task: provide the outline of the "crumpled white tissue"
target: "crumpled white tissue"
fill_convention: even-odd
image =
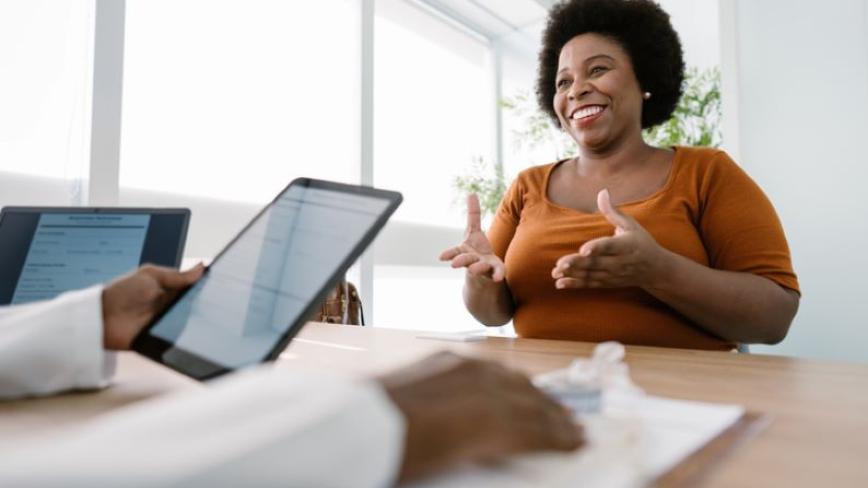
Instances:
[[[590,358],[577,358],[566,368],[535,376],[534,385],[558,399],[577,413],[598,413],[612,397],[618,397],[619,404],[630,403],[629,399],[642,397],[645,393],[631,379],[628,365],[624,363],[625,349],[621,343],[612,341],[600,343],[596,346]]]

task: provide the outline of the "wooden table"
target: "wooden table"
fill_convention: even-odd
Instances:
[[[702,478],[703,486],[718,487],[822,486],[827,487],[868,486],[868,366],[814,361],[771,356],[639,347],[627,347],[627,358],[634,380],[650,394],[675,398],[745,405],[748,410],[766,414],[773,420],[760,434],[729,454]],[[371,375],[394,368],[445,347],[457,352],[496,360],[532,375],[565,366],[576,356],[587,356],[594,345],[585,343],[491,337],[482,342],[458,343],[419,339],[414,332],[376,328],[309,324],[279,360],[279,367],[331,371],[349,375]],[[101,392],[68,394],[50,398],[0,403],[0,446],[46,434],[57,427],[96,417],[100,412],[182,388],[202,388],[197,383],[129,352],[119,356],[119,368],[114,386]]]

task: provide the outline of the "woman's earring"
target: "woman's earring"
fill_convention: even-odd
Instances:
[[[643,93],[643,97],[645,100],[649,100],[651,97],[651,93],[646,91],[646,92]]]

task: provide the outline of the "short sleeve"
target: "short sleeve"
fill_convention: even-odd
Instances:
[[[702,173],[700,184],[700,200],[701,204],[700,229],[712,268],[730,271],[750,273],[767,278],[784,287],[799,292],[798,281],[792,267],[790,252],[783,228],[772,204],[758,185],[723,152],[717,152]]]
[[[487,235],[495,253],[501,260],[505,259],[506,252],[519,224],[521,213],[523,207],[524,187],[519,176],[511,185],[505,193],[503,198],[496,212],[491,226]]]

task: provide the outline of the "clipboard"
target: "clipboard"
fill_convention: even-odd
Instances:
[[[675,466],[654,480],[653,485],[668,488],[695,486],[705,477],[731,453],[739,447],[761,433],[772,421],[771,416],[755,412],[745,412],[738,420],[704,445],[699,449],[688,456]]]

